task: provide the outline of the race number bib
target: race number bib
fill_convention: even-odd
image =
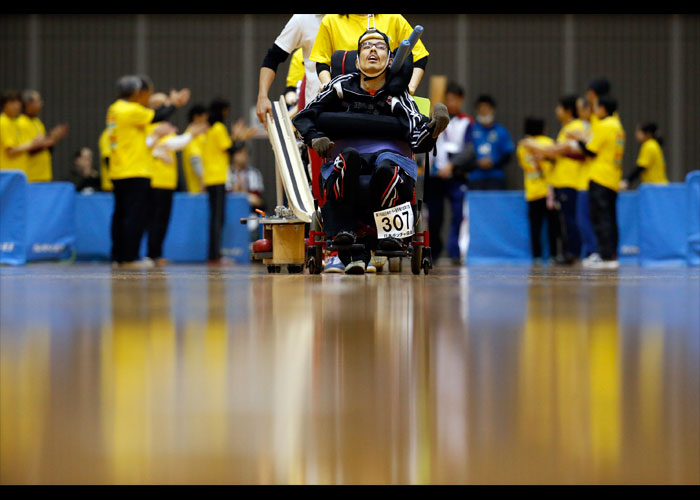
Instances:
[[[413,212],[409,201],[401,205],[381,211],[374,212],[374,216],[377,230],[377,235],[378,239],[383,239],[391,237],[399,239],[414,235],[414,221]]]

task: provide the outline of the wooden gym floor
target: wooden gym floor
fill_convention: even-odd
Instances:
[[[412,276],[406,265],[402,274],[351,276],[268,275],[263,267],[242,265],[226,268],[180,265],[150,271],[115,271],[105,264],[35,264],[20,268],[0,267],[0,482],[4,484],[96,484],[452,484],[595,484],[700,483],[700,269],[649,269],[629,266],[613,272],[566,268],[495,267],[437,268],[428,276]]]

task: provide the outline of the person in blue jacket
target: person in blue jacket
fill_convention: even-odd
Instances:
[[[480,95],[475,102],[476,119],[472,131],[472,137],[476,162],[476,168],[468,175],[468,188],[474,190],[505,190],[505,176],[503,168],[508,162],[515,151],[515,146],[507,130],[499,123],[495,119],[496,102],[490,95]]]

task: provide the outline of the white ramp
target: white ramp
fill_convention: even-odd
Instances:
[[[268,133],[276,159],[276,166],[284,188],[290,208],[296,217],[305,222],[311,222],[311,218],[314,211],[314,201],[294,135],[291,121],[289,117],[283,97],[278,102],[272,102],[272,116],[268,115]]]

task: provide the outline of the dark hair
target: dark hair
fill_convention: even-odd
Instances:
[[[464,97],[464,91],[462,87],[458,84],[455,82],[449,82],[446,87],[445,93],[448,94],[448,93],[456,95],[460,97]]]
[[[199,103],[195,103],[188,111],[188,122],[192,122],[195,116],[203,114],[207,112],[207,109],[203,104]]]
[[[494,108],[496,107],[496,103],[492,96],[487,94],[482,94],[477,97],[477,98],[475,102],[475,106],[477,106],[482,103],[485,103],[490,105]]]
[[[663,138],[657,135],[658,131],[658,127],[656,123],[652,122],[647,122],[637,126],[643,132],[651,135],[661,146],[663,143]]]
[[[565,110],[570,111],[574,118],[578,118],[577,105],[576,107],[577,96],[573,95],[567,95],[560,98],[558,102],[561,107]]]
[[[606,95],[599,97],[598,104],[606,109],[607,115],[611,115],[615,113],[618,105],[617,101],[613,96]]]
[[[524,134],[527,135],[532,136],[543,135],[545,126],[545,121],[540,118],[530,117],[526,117],[524,121]]]
[[[211,101],[209,108],[209,115],[208,120],[211,126],[212,125],[217,122],[223,122],[224,118],[224,110],[230,109],[230,103],[226,100],[222,98],[216,98]]]
[[[119,78],[116,85],[117,94],[118,98],[125,99],[131,97],[135,93],[141,89],[143,84],[141,78],[137,76],[133,75],[126,75]]]
[[[153,83],[151,79],[146,75],[138,75],[137,77],[139,78],[141,82],[141,86],[139,90],[147,89],[153,87]]]
[[[18,100],[16,101],[21,101],[21,93],[16,90],[4,90],[0,95],[0,108],[4,107],[5,104],[9,101]]]
[[[609,94],[611,90],[611,86],[609,81],[604,77],[599,77],[591,80],[588,85],[588,90],[592,90],[598,97],[603,96]]]

